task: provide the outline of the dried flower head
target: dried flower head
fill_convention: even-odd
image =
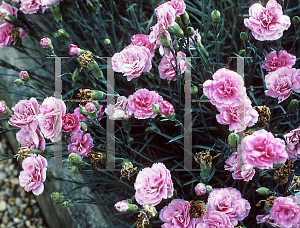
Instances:
[[[145,205],[142,210],[140,214],[138,216],[138,220],[137,218],[136,224],[137,228],[148,228],[149,223],[150,225],[150,220],[151,218],[156,216],[157,212],[155,208],[156,207]]]
[[[207,151],[202,151],[195,154],[195,159],[194,157],[195,161],[199,164],[202,164],[206,166],[206,167],[208,166],[212,166],[212,159],[213,159],[210,153],[210,149],[205,150]]]
[[[252,132],[248,131],[243,133],[244,137],[245,137],[252,134]]]
[[[260,127],[267,125],[269,120],[270,120],[270,116],[271,112],[269,108],[270,107],[264,106],[254,106],[253,108],[257,111],[259,115],[258,119],[258,123]]]
[[[101,162],[104,158],[103,154],[100,152],[93,151],[91,148],[90,152],[88,152],[89,163],[92,165],[93,169],[97,169],[99,166],[99,162]]]
[[[268,207],[271,208],[273,207],[274,201],[277,197],[275,196],[271,196],[265,201],[268,203]]]
[[[294,176],[294,180],[295,182],[291,184],[290,188],[289,186],[290,190],[293,190],[300,189],[300,177],[298,176]]]
[[[294,173],[292,161],[290,158],[288,161],[288,163],[281,167],[277,169],[277,171],[275,173],[274,178],[275,182],[280,183],[286,184],[288,181],[289,176],[290,172],[292,174]]]
[[[96,61],[95,60],[93,56],[87,52],[86,52],[82,54],[78,57],[78,59],[82,66],[79,70],[80,73],[83,68],[84,67],[92,66],[92,63]]]
[[[92,91],[89,89],[84,89],[80,88],[79,91],[79,93],[77,95],[78,98],[86,101],[79,102],[83,105],[81,106],[85,106],[87,102],[87,101],[92,99]]]
[[[188,210],[189,214],[191,219],[196,218],[200,218],[205,215],[207,211],[205,206],[203,202],[201,201],[196,201],[192,200],[188,203],[191,205]]]
[[[13,45],[15,45],[17,41],[21,36],[19,30],[14,28],[12,28],[8,34],[9,35],[11,36],[13,41]]]
[[[17,161],[20,157],[20,159],[24,159],[28,157],[32,150],[30,148],[26,147],[21,147],[20,149],[15,156],[16,159],[17,157]]]
[[[133,167],[133,165],[130,161],[128,162],[123,163],[122,169],[121,171],[121,175],[120,180],[121,178],[125,178],[127,177],[129,181],[129,178],[133,173],[137,171],[137,167]]]

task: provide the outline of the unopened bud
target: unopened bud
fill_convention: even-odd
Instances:
[[[243,40],[247,40],[248,38],[248,34],[245,32],[241,32],[240,34],[240,38]]]
[[[91,93],[92,99],[103,99],[105,95],[105,93],[101,91],[95,90],[91,90],[92,94]]]
[[[72,78],[73,82],[76,82],[79,76],[78,68],[76,68],[72,75]]]
[[[194,28],[190,26],[187,28],[187,35],[189,36],[193,36],[194,34]]]
[[[213,189],[214,188],[210,185],[206,185],[205,187],[206,189],[206,193],[209,194]]]
[[[265,187],[261,187],[257,189],[256,192],[260,195],[265,196],[269,195],[269,189]]]
[[[76,153],[72,153],[70,154],[69,154],[68,158],[70,162],[74,163],[72,164],[77,164],[82,162],[82,158],[77,154]]]
[[[294,16],[292,19],[292,24],[293,22],[294,26],[296,26],[300,23],[300,19],[299,16]]]
[[[169,47],[171,43],[170,42],[170,41],[166,35],[161,35],[160,37],[160,41],[163,46],[165,47]]]
[[[294,100],[291,100],[287,107],[287,110],[290,112],[294,111],[298,106],[299,102],[297,99],[292,99]]]
[[[123,127],[124,131],[128,133],[130,131],[131,127],[131,120],[129,119],[123,119],[122,122]]]
[[[233,148],[236,147],[239,140],[239,135],[235,133],[231,133],[228,137],[228,142],[229,146]]]
[[[185,27],[181,18],[181,16],[176,16],[175,21],[181,28],[184,28]]]
[[[21,71],[19,74],[21,81],[22,79],[25,83],[26,82],[30,79],[29,76],[28,72],[26,71]]]
[[[79,168],[76,166],[71,166],[70,172],[74,174],[79,174],[80,172]]]
[[[186,25],[187,26],[190,22],[189,16],[187,12],[186,11],[181,15],[181,19],[185,26]]]
[[[211,14],[212,22],[217,23],[221,22],[220,21],[220,17],[221,15],[219,11],[215,9]]]
[[[198,87],[194,86],[192,86],[191,89],[191,93],[194,95],[198,94]]]
[[[87,124],[84,122],[80,122],[81,128],[82,131],[86,132],[87,130]]]
[[[4,102],[0,102],[0,114],[5,113],[6,113],[6,108],[7,110],[6,105]]]
[[[57,22],[58,23],[62,22],[62,16],[60,10],[60,6],[59,8],[60,4],[58,3],[56,4],[54,4],[50,7],[53,15],[55,19]]]
[[[149,133],[153,133],[155,129],[155,127],[147,127],[145,131]]]
[[[127,138],[127,143],[130,144],[132,144],[134,140],[134,138],[130,137]]]
[[[160,112],[159,105],[157,104],[152,103],[152,111],[156,114],[160,115],[161,113]]]
[[[173,26],[169,26],[168,28],[168,32],[173,35],[175,35],[179,37],[182,37],[183,35],[183,31],[180,27],[175,21]]]
[[[63,39],[69,39],[69,35],[64,29],[60,29],[55,33],[53,35],[54,38]]]
[[[111,40],[107,38],[104,40],[104,44],[106,45],[109,45],[111,42]]]
[[[238,54],[240,56],[244,57],[246,52],[245,49],[243,49],[239,51]]]
[[[62,206],[64,207],[68,207],[70,202],[70,200],[65,200],[67,201],[62,202]]]
[[[80,113],[85,116],[88,116],[89,113],[86,111],[85,107],[80,105]]]
[[[50,194],[50,198],[53,200],[54,204],[63,202],[64,200],[64,195],[61,195],[61,194],[57,192],[54,192]]]
[[[13,82],[18,86],[20,86],[24,84],[23,80],[19,79],[17,79]]]

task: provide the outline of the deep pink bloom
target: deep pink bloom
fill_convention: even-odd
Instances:
[[[159,71],[160,78],[165,79],[166,79],[169,81],[176,81],[176,73],[172,65],[176,68],[176,66],[175,57],[174,57],[171,52],[169,55],[164,55],[158,67]],[[181,73],[179,74],[183,74],[186,68],[185,64],[186,54],[180,51],[177,54],[177,70]]]
[[[241,98],[244,98],[245,92],[246,90],[244,86],[244,81],[242,76],[233,71],[224,68],[217,70],[213,75],[213,80],[207,80],[203,85],[203,92],[217,108],[226,107],[234,105],[241,105],[243,102]]]
[[[105,110],[105,112],[108,116],[109,114],[109,119],[114,120],[129,119],[131,116],[128,109],[128,100],[126,97],[122,96],[120,96],[119,98],[118,96],[117,102],[115,105],[109,104]]]
[[[299,227],[300,223],[300,208],[296,203],[297,197],[289,197],[291,198],[285,197],[277,197],[274,201],[273,207],[272,208],[270,212],[270,215],[279,226],[286,228],[290,228]]]
[[[71,153],[75,153],[82,157],[88,157],[88,153],[93,146],[93,140],[90,134],[88,133],[83,134],[83,132],[76,132],[78,133],[71,134],[71,140],[69,141],[68,150]]]
[[[169,102],[164,100],[159,106],[159,109],[162,115],[169,116],[173,114],[174,112],[174,106]]]
[[[174,8],[176,12],[175,15],[176,16],[182,15],[185,11],[186,7],[185,2],[182,0],[172,0],[168,2],[167,3]]]
[[[273,163],[281,164],[286,162],[288,155],[285,148],[285,143],[282,139],[274,137],[271,132],[267,132],[266,130],[262,129],[257,131],[256,131],[251,135],[246,136],[244,139],[244,145],[245,151],[244,149],[245,160],[249,165],[255,166],[261,169],[268,169],[273,167]]]
[[[95,111],[95,106],[92,102],[88,102],[85,106],[86,111],[89,113],[91,113]]]
[[[45,148],[45,140],[43,136],[38,128],[34,129],[32,129],[28,126],[25,126],[21,128],[21,129],[16,135],[17,142],[18,141],[21,145],[21,147],[26,147],[32,149],[39,149],[44,150]]]
[[[278,54],[278,56],[275,50],[269,54],[265,57],[266,62],[262,64],[262,68],[265,69],[270,72],[270,71],[274,71],[281,67],[285,67],[292,68],[293,64],[294,66],[296,61],[296,56],[293,55],[288,53],[284,50],[280,50]]]
[[[81,125],[80,124],[78,115],[74,114],[66,114],[62,116],[62,131],[64,132],[68,132],[77,133],[80,129]]]
[[[124,76],[127,76],[127,81],[129,81],[133,78],[139,77],[142,73],[143,72],[148,72],[151,70],[152,66],[151,60],[152,58],[149,49],[143,46],[131,45],[129,45],[119,53],[115,53],[113,57],[112,58],[113,65],[112,67],[114,71],[124,73],[123,77]]]
[[[291,158],[293,162],[300,158],[300,125],[298,128],[291,131],[288,134],[284,135],[285,140],[287,144],[286,147],[287,152],[290,160]]]
[[[102,105],[99,105],[99,110],[97,112],[98,121],[100,121],[102,116],[104,115],[104,109]]]
[[[21,7],[20,9],[23,13],[28,14],[32,14],[37,13],[41,6],[42,6],[41,1],[42,0],[21,0]]]
[[[156,117],[157,113],[156,115],[152,110],[152,103],[156,104],[160,104],[163,100],[163,98],[158,94],[154,91],[150,91],[147,89],[142,88],[142,89],[137,90],[134,94],[129,96],[128,101],[128,110],[130,114],[134,114],[134,117],[138,119],[143,119],[152,118]]]
[[[49,45],[50,44],[50,40],[47,38],[42,38],[40,41],[40,43],[43,48],[47,48]]]
[[[173,26],[175,21],[175,17],[176,11],[169,3],[171,3],[172,2],[167,2],[157,7],[155,10],[157,17],[158,22],[161,22],[165,24],[165,28],[168,28],[169,26]]]
[[[57,142],[61,139],[62,123],[62,117],[66,112],[66,108],[65,104],[62,100],[52,97],[49,97],[45,98],[40,108],[40,113],[37,118],[42,132],[45,138],[49,139],[53,142]]]
[[[0,114],[5,113],[7,108],[6,107],[5,103],[1,102],[0,103]]]
[[[22,100],[17,103],[12,109],[14,113],[9,120],[9,124],[15,126],[19,127],[23,127],[29,124],[31,128],[35,130],[38,124],[37,121],[38,114],[40,113],[40,106],[35,98],[31,97],[30,100]]]
[[[46,168],[48,164],[46,159],[43,156],[34,154],[30,154],[27,158],[23,160],[22,165],[23,171],[20,172],[19,179],[20,186],[23,187],[26,192],[32,191],[34,195],[40,195],[44,190],[44,185],[43,183],[46,179],[46,172],[47,168]]]
[[[79,53],[79,48],[74,44],[70,44],[69,47],[69,54],[72,56],[77,56]]]
[[[142,169],[138,174],[134,185],[135,191],[136,189],[135,198],[139,204],[144,205],[154,206],[159,204],[162,201],[160,200],[169,198],[173,196],[173,184],[170,172],[163,163],[154,163],[150,169],[149,167]]]
[[[182,227],[187,228],[195,228],[196,220],[198,219],[191,219],[189,215],[188,210],[190,206],[189,202],[182,199],[175,199],[161,210],[159,217],[163,222],[166,222],[160,227],[165,228],[178,227],[178,228]]]
[[[154,52],[155,44],[150,42],[149,37],[149,35],[139,34],[135,34],[137,35],[133,35],[131,39],[131,44],[134,45],[139,46],[143,46],[149,49],[150,53],[151,53],[151,57],[155,56],[154,55]]]
[[[202,183],[200,183],[196,185],[195,189],[195,193],[200,196],[205,194],[206,193],[206,189],[204,184]]]
[[[237,189],[229,187],[229,188],[214,189],[210,192],[207,203],[206,207],[208,212],[215,211],[219,211],[225,213],[229,218],[232,224],[232,225],[236,226],[238,223],[238,221],[242,221],[244,218],[248,216],[251,207],[249,202],[241,197],[241,194]]]
[[[252,34],[254,38],[261,41],[270,40],[276,40],[283,36],[283,31],[288,29],[291,24],[290,17],[283,14],[282,7],[274,0],[269,0],[265,7],[258,3],[253,4],[250,8],[249,11],[250,18],[243,19],[245,26],[252,30]]]
[[[8,34],[13,27],[14,26],[8,23],[7,23],[1,27],[0,30],[0,47],[7,46],[5,45],[10,45],[12,43],[12,39],[10,35]]]
[[[28,75],[29,76],[27,71],[21,71],[19,75],[20,75],[20,79],[27,80]]]
[[[275,70],[277,71],[270,72],[266,75],[265,80],[266,86],[268,90],[265,91],[265,94],[274,98],[278,98],[278,103],[282,103],[281,102],[289,97],[292,91],[291,92],[292,88],[295,92],[299,93],[300,91],[300,70],[293,68],[282,67]]]
[[[234,227],[231,223],[230,219],[229,218],[226,214],[219,211],[209,211],[202,217],[200,223],[195,227],[198,228],[234,228]]]
[[[128,208],[128,202],[126,200],[122,200],[122,201],[117,202],[114,206],[117,211],[122,212],[126,212],[126,211]]]

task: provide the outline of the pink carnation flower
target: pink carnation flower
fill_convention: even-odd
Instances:
[[[52,97],[48,97],[46,98],[45,98],[40,108],[40,113],[37,118],[42,132],[45,138],[49,139],[53,142],[57,142],[61,139],[62,123],[62,116],[65,115],[66,111],[66,107],[63,101],[59,99]]]
[[[191,219],[189,215],[188,208],[189,210],[190,206],[189,202],[182,199],[175,199],[161,210],[159,217],[163,222],[166,222],[160,227],[165,228],[178,227],[191,228],[195,228],[196,220],[198,219]]]
[[[113,57],[112,56],[113,67],[112,67],[114,71],[124,73],[123,77],[124,76],[127,76],[127,81],[129,81],[133,78],[139,77],[142,73],[143,72],[149,72],[152,67],[151,59],[152,59],[149,49],[143,46],[129,45],[119,53],[115,53]]]
[[[300,223],[300,208],[296,203],[297,197],[289,197],[291,198],[285,197],[279,197],[274,200],[274,203],[270,213],[271,218],[274,219],[275,223],[279,225],[281,227],[288,228],[292,228],[299,227]]]
[[[159,109],[162,115],[169,116],[173,114],[174,112],[174,107],[170,102],[166,101],[161,101],[163,102],[159,105]]]
[[[275,70],[277,71],[270,72],[266,75],[265,80],[266,86],[268,90],[265,91],[265,94],[269,96],[274,98],[278,98],[278,103],[282,103],[281,102],[289,97],[292,91],[291,92],[292,88],[295,92],[299,93],[300,91],[300,70],[299,70],[292,68],[282,67]]]
[[[83,134],[83,132],[79,132],[73,134],[71,134],[71,140],[69,141],[68,150],[71,153],[75,153],[82,157],[88,157],[88,153],[93,146],[93,140],[90,134],[88,133]]]
[[[172,0],[168,2],[167,3],[175,9],[176,12],[175,15],[176,16],[182,15],[185,12],[186,6],[185,2],[182,0]]]
[[[229,187],[229,188],[214,189],[210,192],[207,203],[206,207],[208,212],[215,211],[217,211],[225,213],[229,218],[232,224],[232,225],[236,226],[238,223],[238,221],[242,221],[244,218],[248,216],[251,207],[249,202],[241,197],[241,194],[237,189]]]
[[[300,125],[298,128],[291,131],[288,134],[284,135],[285,140],[287,144],[286,147],[286,148],[288,155],[289,159],[292,159],[293,162],[300,158]]]
[[[27,80],[27,79],[29,75],[27,71],[22,71],[19,73],[20,79]]]
[[[23,160],[22,165],[22,167],[24,170],[20,172],[19,180],[20,186],[24,188],[26,192],[32,191],[34,195],[40,195],[44,190],[44,185],[43,183],[46,179],[47,161],[43,156],[34,154],[30,154],[27,158]]]
[[[128,202],[126,200],[122,200],[122,201],[117,202],[114,206],[117,211],[122,212],[126,212],[126,211],[128,208]]]
[[[5,113],[7,108],[5,104],[6,103],[0,102],[0,114]]]
[[[117,102],[115,105],[109,104],[105,110],[105,112],[108,116],[109,114],[109,119],[114,120],[129,119],[131,116],[128,109],[128,100],[126,97],[122,96],[120,96],[119,98],[118,96]]]
[[[226,214],[219,211],[209,211],[202,217],[200,223],[195,227],[198,228],[215,228],[213,227],[222,228],[234,228],[234,227],[231,223],[230,219],[229,218]]]
[[[274,0],[269,0],[265,7],[258,3],[253,4],[250,8],[249,11],[250,18],[243,19],[245,26],[252,30],[252,34],[254,38],[261,41],[270,40],[276,40],[283,36],[283,31],[288,29],[291,24],[290,17],[283,14],[282,7]]]
[[[173,68],[172,65],[172,63],[174,67],[176,67],[175,58],[172,54],[171,52],[169,55],[164,55],[158,67],[159,71],[160,78],[165,79],[166,79],[169,81],[176,81],[176,73]],[[180,51],[177,54],[177,70],[181,73],[179,74],[183,74],[186,68],[185,64],[186,54]]]
[[[244,138],[244,143],[245,151],[244,149],[245,160],[249,165],[255,166],[261,169],[268,169],[273,167],[273,163],[279,163],[277,164],[285,163],[288,157],[288,155],[286,151],[285,146],[284,140],[275,137],[269,132],[263,129],[256,131],[251,135],[249,135]]]
[[[163,100],[163,98],[158,94],[154,91],[150,91],[147,89],[143,88],[138,90],[132,95],[129,96],[128,101],[128,110],[130,115],[134,114],[134,117],[138,119],[143,119],[152,118],[156,117],[157,113],[156,115],[152,110],[152,103],[156,104],[160,104]]]
[[[155,10],[157,17],[158,22],[160,22],[164,23],[166,30],[169,26],[173,26],[175,21],[175,17],[176,11],[170,3],[172,2],[167,2],[157,7]],[[175,5],[174,3],[173,5]]]
[[[154,55],[154,52],[155,44],[150,42],[149,37],[149,35],[139,34],[135,34],[137,35],[133,35],[131,39],[131,44],[134,45],[139,46],[143,46],[149,49],[150,53],[151,53],[151,57],[155,56]]]
[[[32,129],[28,126],[25,126],[21,128],[21,129],[16,135],[17,142],[18,141],[21,145],[21,147],[26,147],[32,149],[39,149],[44,150],[45,148],[45,140],[43,136],[38,128],[34,129]]]
[[[48,48],[48,47],[51,42],[49,38],[42,38],[40,41],[41,46],[44,48]]]
[[[38,115],[40,112],[40,106],[35,98],[30,98],[30,100],[22,100],[17,103],[12,109],[14,111],[14,115],[9,119],[9,124],[15,126],[19,127],[23,127],[29,124],[33,130],[35,130],[38,124],[37,119]]]
[[[143,205],[155,206],[159,204],[162,199],[166,199],[173,196],[173,184],[170,172],[163,163],[154,163],[151,168],[148,167],[141,170],[138,174],[135,182],[134,187],[136,191],[135,196],[136,201],[140,204]]]
[[[62,131],[64,132],[68,132],[77,133],[80,129],[81,125],[80,124],[78,115],[74,114],[66,114],[62,116]]]
[[[79,53],[79,48],[74,44],[70,44],[69,47],[69,54],[72,56],[77,56]]]
[[[89,113],[90,113],[94,112],[96,108],[94,104],[92,102],[88,102],[85,106],[86,111]]]
[[[0,6],[0,13],[3,15],[7,15],[7,16],[11,15],[15,17],[16,18],[17,18],[17,14],[18,10],[16,7],[14,7],[7,3],[3,1],[1,5]],[[0,24],[4,23],[8,23],[6,22],[0,22]]]
[[[0,47],[7,46],[5,45],[10,45],[12,43],[12,39],[10,35],[8,34],[13,27],[14,26],[8,23],[7,23],[1,27],[0,30]]]
[[[265,69],[270,72],[271,71],[275,71],[279,68],[281,67],[285,67],[292,68],[293,64],[294,66],[296,61],[296,56],[293,55],[288,53],[284,50],[280,50],[278,54],[274,51],[269,54],[265,57],[266,62],[262,64],[262,68]]]
[[[41,1],[42,0],[21,0],[21,7],[20,9],[23,13],[28,14],[32,14],[37,13],[41,6],[42,6]]]
[[[200,183],[196,185],[195,189],[195,193],[200,196],[204,195],[206,193],[206,189],[204,184],[202,183]]]

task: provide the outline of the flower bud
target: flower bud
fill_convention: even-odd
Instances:
[[[167,101],[163,101],[159,106],[159,110],[161,114],[166,116],[170,116],[174,113],[174,109],[173,105],[169,102]]]
[[[25,82],[29,80],[29,78],[30,80],[29,75],[27,71],[21,71],[19,74],[21,80],[25,81]]]
[[[206,193],[206,189],[205,184],[201,183],[199,183],[195,188],[195,190],[196,194],[200,196],[205,194]]]
[[[194,95],[198,94],[198,87],[194,86],[192,86],[191,89],[191,93]]]
[[[239,51],[238,54],[240,56],[244,57],[246,52],[245,49],[243,49]]]
[[[78,49],[77,45],[73,44],[70,44],[69,47],[69,54],[72,56],[78,56],[79,52],[79,47]]]
[[[17,79],[13,82],[18,86],[20,86],[24,84],[23,80],[19,79]]]
[[[175,21],[173,26],[169,26],[168,28],[168,32],[173,35],[175,35],[179,37],[182,37],[183,35],[183,31],[180,27]]]
[[[72,76],[73,83],[74,82],[76,82],[79,76],[78,68],[76,68],[73,73]]]
[[[294,16],[292,19],[292,24],[293,22],[294,26],[296,26],[300,23],[300,19],[299,16]]]
[[[212,22],[217,23],[221,22],[220,21],[220,17],[221,15],[219,11],[215,9],[211,14],[211,16]]]
[[[80,105],[80,113],[85,116],[88,116],[89,113],[86,111],[85,107]]]
[[[239,140],[239,136],[235,133],[231,133],[228,137],[228,142],[229,146],[233,148],[236,147]]]
[[[177,51],[179,50],[179,45],[178,44],[174,44],[173,47],[174,50]]]
[[[132,144],[134,140],[134,138],[130,137],[127,138],[127,143],[130,144]]]
[[[5,113],[6,113],[6,107],[5,103],[1,102],[0,103],[0,114]]]
[[[265,196],[269,195],[269,189],[265,187],[261,187],[257,189],[256,192],[260,195]]]
[[[60,6],[59,8],[60,4],[58,3],[56,4],[54,4],[50,7],[53,15],[55,19],[57,22],[58,23],[62,22],[62,16],[60,10]]]
[[[111,40],[107,38],[104,40],[104,44],[106,45],[109,45],[111,42]]]
[[[131,127],[131,123],[130,119],[123,119],[122,122],[123,127],[124,131],[128,133],[130,131]]]
[[[170,41],[166,35],[161,35],[160,37],[160,41],[163,46],[165,47],[169,47],[171,43],[170,42]]]
[[[181,28],[184,28],[185,27],[181,18],[181,16],[176,16],[175,21]]]
[[[98,102],[96,101],[92,101],[92,103],[95,107],[95,109],[97,112],[100,108],[100,106]]]
[[[248,34],[245,32],[241,32],[240,34],[240,38],[243,40],[247,40],[248,38]]]
[[[48,46],[52,44],[52,43],[51,39],[47,38],[42,38],[40,41],[41,46],[44,48],[48,48]]]
[[[79,168],[76,166],[71,166],[70,172],[74,174],[79,174],[80,172]]]
[[[209,194],[213,189],[211,185],[207,185],[205,186],[206,190],[206,193]]]
[[[122,201],[117,202],[114,206],[117,211],[122,212],[126,212],[128,208],[128,202],[126,200],[122,200]]]
[[[81,128],[82,131],[86,132],[87,130],[87,124],[84,122],[80,122]]]
[[[152,111],[156,114],[160,115],[161,113],[160,112],[159,105],[157,104],[152,103]]]
[[[292,99],[294,100],[291,100],[287,107],[287,110],[290,112],[294,111],[298,106],[299,103],[297,99]]]
[[[189,16],[187,12],[186,11],[181,15],[181,19],[183,23],[183,24],[187,26],[190,22]]]
[[[65,200],[67,201],[62,202],[62,206],[64,207],[68,207],[70,202],[70,200]]]
[[[101,91],[95,90],[91,90],[92,94],[91,92],[92,99],[103,99],[105,95],[105,93]]]
[[[187,35],[190,36],[194,36],[194,32],[195,32],[193,27],[189,26],[187,29]]]
[[[155,129],[155,127],[147,127],[145,131],[149,133],[153,133]]]
[[[149,78],[154,78],[155,77],[153,73],[149,72],[147,74]]]
[[[61,195],[61,194],[57,192],[54,192],[50,194],[51,199],[53,200],[54,204],[63,202],[64,200],[64,195]]]
[[[77,154],[76,153],[72,153],[70,154],[69,154],[68,158],[70,162],[74,163],[72,164],[77,164],[82,162],[82,158]]]
[[[63,39],[69,39],[69,35],[64,29],[60,29],[55,33],[53,35],[54,38]]]

